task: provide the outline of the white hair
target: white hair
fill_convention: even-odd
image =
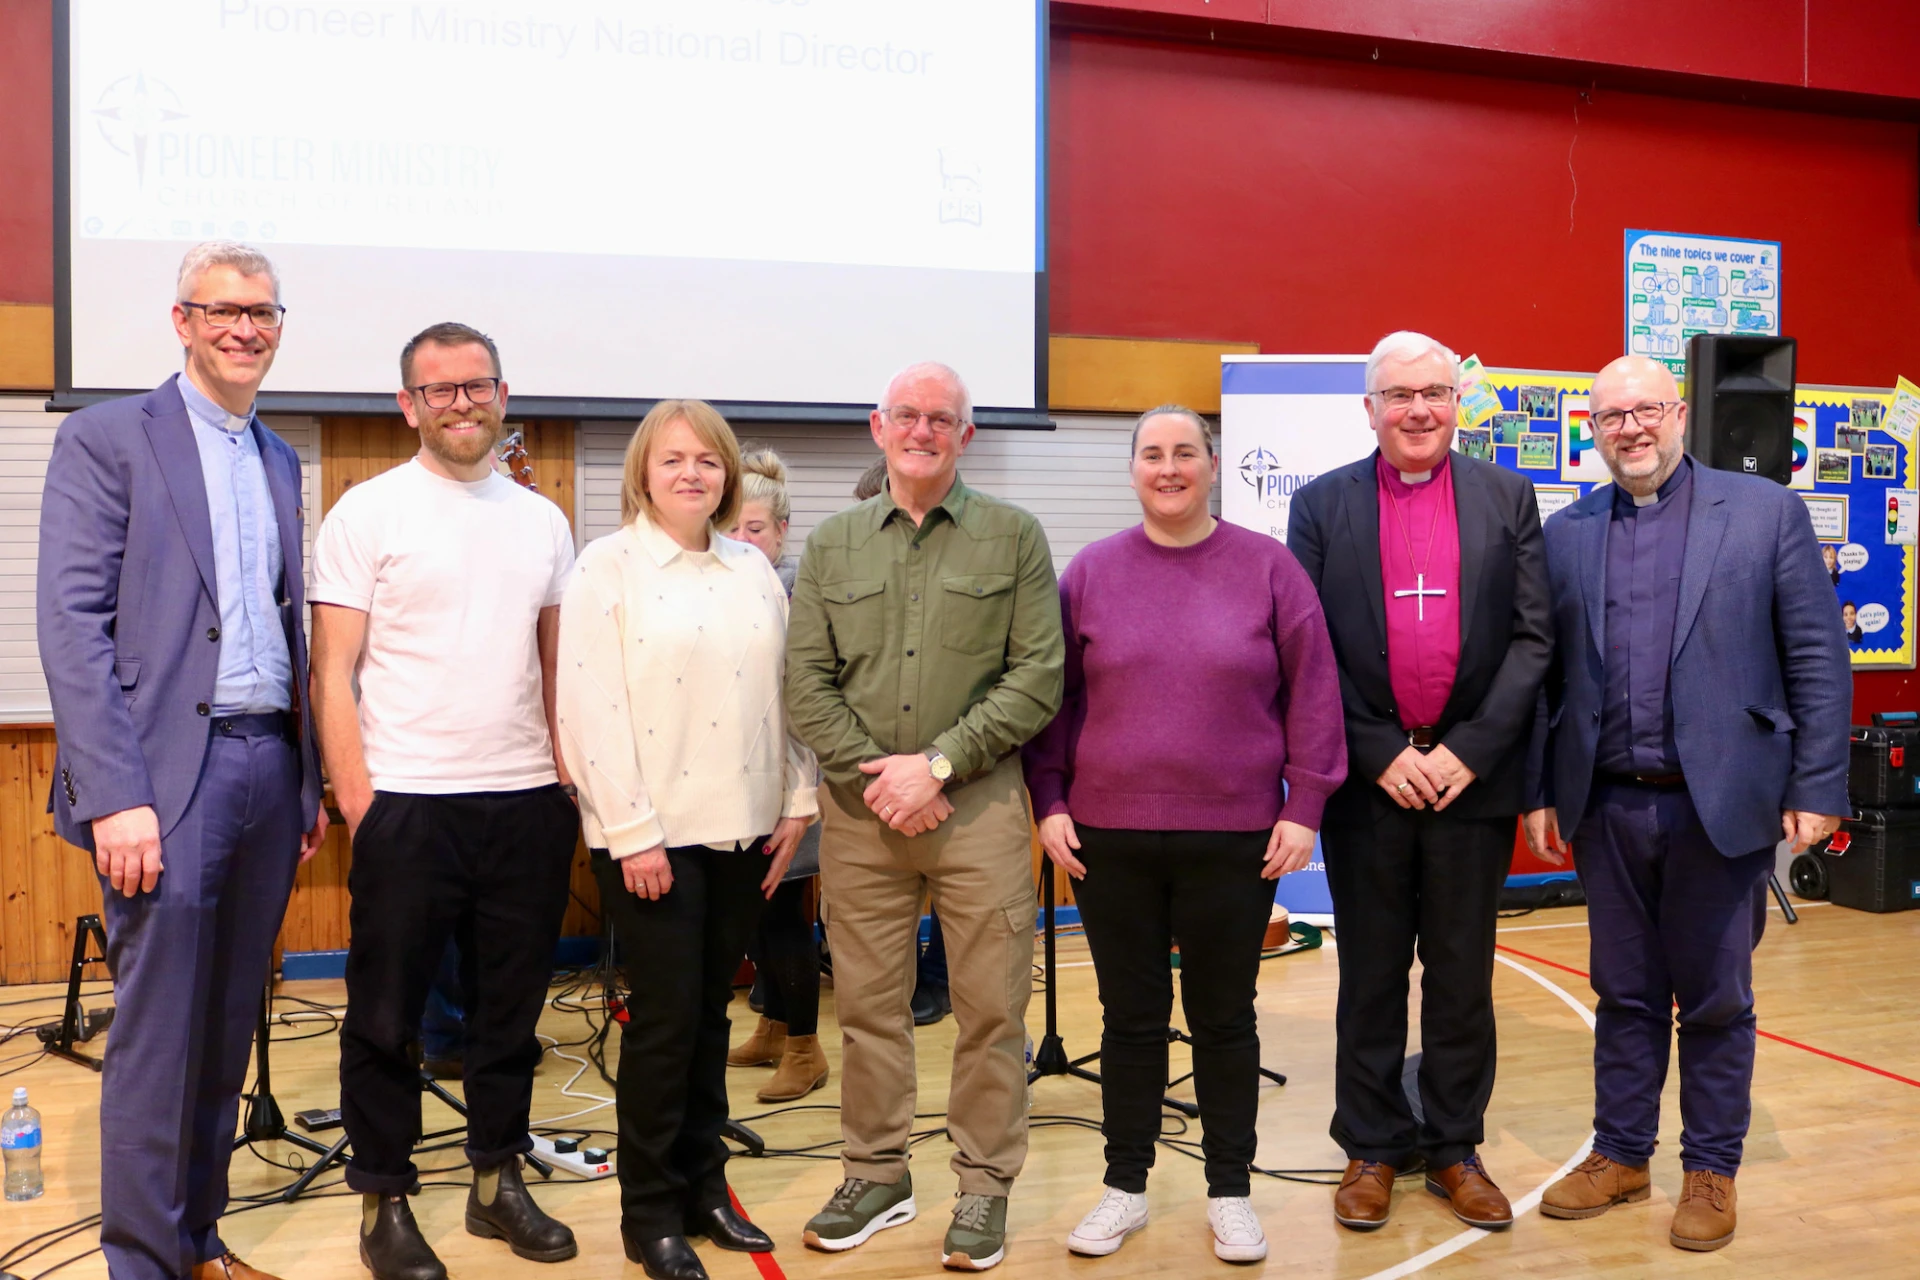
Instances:
[[[1375,374],[1379,365],[1390,356],[1415,360],[1431,354],[1438,354],[1446,360],[1451,374],[1457,376],[1459,360],[1453,351],[1432,337],[1415,331],[1396,331],[1381,338],[1368,356],[1365,366],[1365,387],[1368,392],[1379,390],[1374,384]]]
[[[265,275],[270,279],[276,301],[280,295],[280,281],[272,262],[260,250],[239,242],[216,240],[201,243],[190,249],[182,260],[178,273],[176,299],[183,301],[190,300],[202,274],[213,266],[230,266],[245,276]]]
[[[889,408],[888,397],[894,386],[901,381],[930,376],[943,378],[951,384],[958,397],[960,416],[963,421],[971,422],[972,405],[969,391],[959,374],[949,366],[932,360],[913,364],[897,372],[889,379],[885,390],[876,408],[882,410]]]

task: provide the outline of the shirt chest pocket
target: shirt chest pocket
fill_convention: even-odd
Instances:
[[[975,655],[1003,652],[1006,644],[1011,622],[1014,575],[984,573],[953,576],[943,579],[943,616],[938,620],[942,646],[957,652]]]
[[[885,579],[848,579],[823,583],[820,588],[837,652],[843,660],[854,655],[877,653],[883,646],[885,630],[884,603]]]

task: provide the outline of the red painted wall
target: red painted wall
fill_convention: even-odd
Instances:
[[[51,91],[51,6],[43,0],[6,0],[0,3],[0,302],[51,303],[53,299]]]
[[[1065,32],[1052,42],[1050,248],[1054,332],[1254,340],[1269,352],[1363,351],[1389,329],[1420,328],[1497,366],[1592,371],[1622,351],[1623,230],[1634,227],[1779,239],[1783,245],[1783,328],[1798,339],[1802,382],[1882,386],[1920,367],[1920,142],[1915,125],[1603,90],[1586,102],[1575,87],[1274,53]],[[1858,676],[1855,712],[1920,703],[1910,672]]]

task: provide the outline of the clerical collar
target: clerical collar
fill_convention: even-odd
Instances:
[[[1409,485],[1415,485],[1427,483],[1432,479],[1433,469],[1421,472],[1398,471],[1397,474],[1402,482]]]
[[[1622,488],[1621,492],[1630,499],[1633,506],[1642,508],[1654,505],[1671,496],[1683,482],[1690,466],[1690,461],[1683,456],[1680,463],[1654,493],[1645,495],[1631,493]]]
[[[177,376],[177,385],[185,405],[193,417],[229,435],[236,436],[247,429],[251,422],[252,408],[246,416],[233,415],[201,391],[184,372]]]

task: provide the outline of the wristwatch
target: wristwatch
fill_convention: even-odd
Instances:
[[[936,749],[929,749],[925,752],[931,775],[935,780],[943,784],[952,779],[954,771],[950,760]]]

